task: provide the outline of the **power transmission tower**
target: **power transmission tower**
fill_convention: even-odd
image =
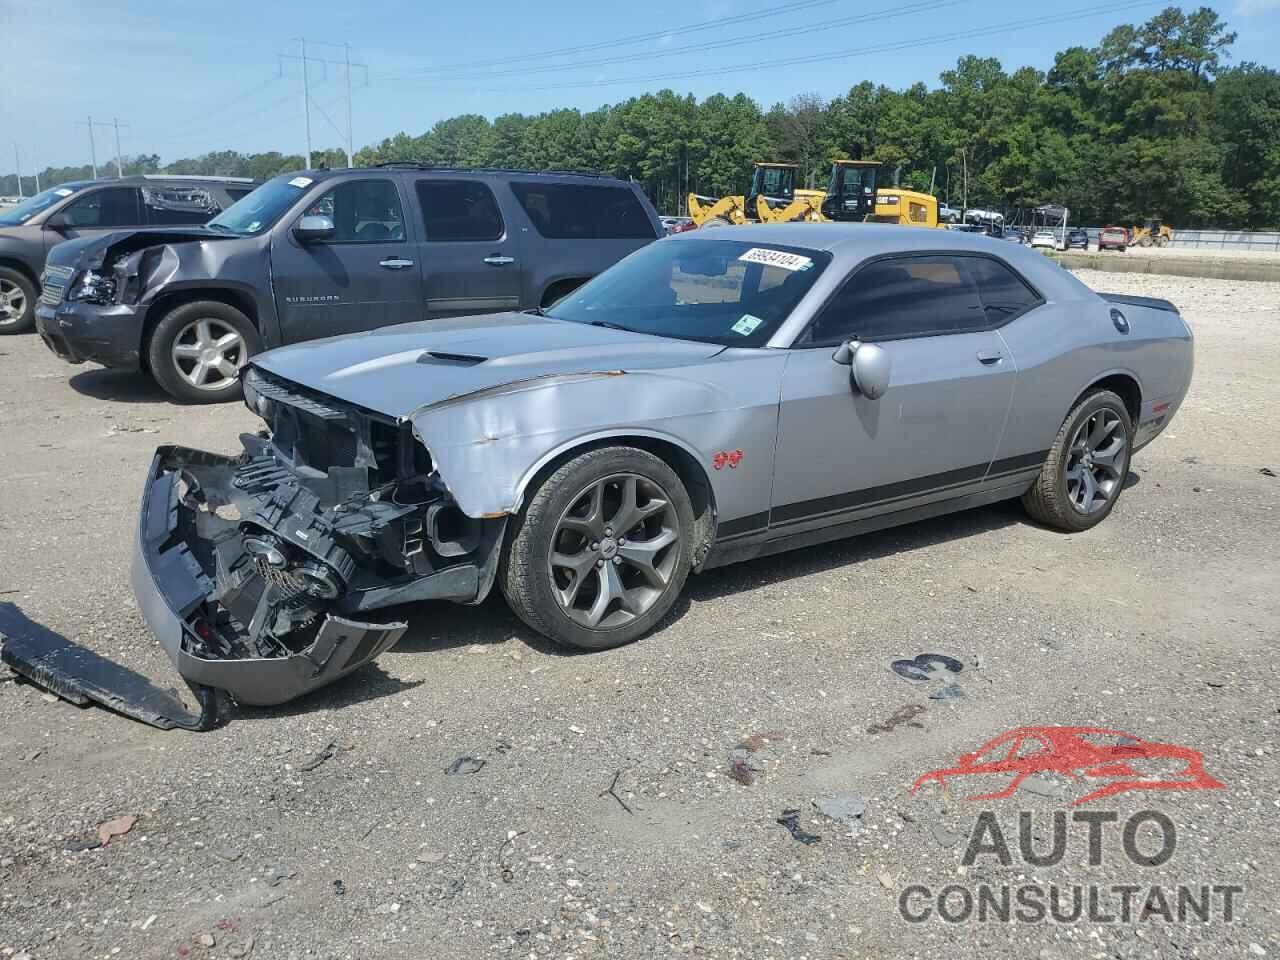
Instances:
[[[14,143],[15,162],[15,166],[17,181],[17,192],[20,199],[24,197],[22,185],[22,178],[19,154],[19,148],[16,140]],[[36,192],[39,193],[38,186]]]
[[[306,136],[306,169],[312,169],[312,148],[310,114],[310,104],[307,61],[305,38],[299,38],[300,47],[303,89],[303,96]]]
[[[300,61],[302,70],[305,124],[307,144],[307,168],[312,166],[312,147],[310,110],[313,105],[319,110],[326,120],[345,141],[348,166],[353,166],[354,144],[353,137],[351,69],[356,68],[364,70],[366,85],[368,78],[368,68],[366,64],[351,62],[350,57],[350,43],[339,44],[322,41],[312,41],[313,45],[341,47],[345,53],[342,61],[307,55],[305,39],[299,37],[300,55],[276,54],[282,66],[284,60]],[[314,104],[309,93],[309,64],[320,64],[323,68],[331,65],[344,68],[345,73],[346,95],[346,130],[342,130],[319,104]]]
[[[93,179],[98,179],[98,169],[96,161],[96,146],[94,136],[94,122],[90,114],[85,122],[77,122],[77,125],[84,125],[88,127],[91,155],[91,166]]]
[[[120,126],[128,128],[128,124],[122,124],[113,116],[112,125],[115,135],[116,157],[117,178],[123,178],[122,165],[122,158],[120,140]]]

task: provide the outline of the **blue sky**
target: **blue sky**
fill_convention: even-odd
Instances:
[[[166,161],[217,149],[302,151],[304,142],[300,65],[276,54],[297,54],[299,34],[308,37],[309,55],[341,61],[343,41],[369,70],[355,70],[354,121],[356,148],[402,130],[417,135],[442,118],[461,113],[537,112],[562,105],[590,109],[664,86],[697,95],[743,91],[766,106],[799,93],[840,94],[863,79],[900,87],[920,80],[930,84],[963,53],[998,56],[1007,68],[1050,65],[1055,52],[1071,45],[1092,45],[1116,23],[1145,21],[1166,4],[1094,0],[1040,6],[1020,0],[650,0],[642,4],[601,3],[590,0],[488,0],[484,3],[327,0],[220,0],[216,3],[163,5],[119,0],[0,0],[0,28],[5,54],[0,65],[0,127],[18,141],[23,169],[86,162],[90,151],[83,118],[128,123],[121,140],[125,154],[157,152]],[[1239,34],[1232,59],[1280,65],[1280,0],[1227,0],[1215,7]],[[312,64],[313,138],[316,146],[339,146],[346,121],[342,68]],[[1018,25],[1036,17],[1068,17],[1097,6],[1105,11],[1065,22]],[[99,164],[115,152],[112,131],[97,130]],[[640,42],[548,56],[546,52],[597,45],[646,34]],[[941,38],[963,36],[906,49],[883,49],[904,38]],[[0,142],[0,170],[12,169],[13,144]],[[754,15],[789,2],[806,4],[794,13]],[[694,31],[680,29],[727,16],[726,25]],[[715,48],[717,40],[762,38]],[[865,52],[822,60],[826,54],[852,50]],[[765,65],[808,56],[812,62]]]

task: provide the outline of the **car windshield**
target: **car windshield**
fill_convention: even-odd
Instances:
[[[0,226],[17,226],[26,223],[31,217],[76,192],[81,187],[68,185],[51,188],[25,200],[14,207],[0,213]]]
[[[243,235],[254,235],[268,229],[286,212],[313,181],[310,177],[294,175],[283,175],[261,185],[209,221],[207,225],[210,229]]]
[[[660,241],[642,248],[544,312],[547,316],[568,321],[614,327],[648,334],[734,346],[754,347],[765,344],[832,260],[828,252],[780,245],[702,238]]]

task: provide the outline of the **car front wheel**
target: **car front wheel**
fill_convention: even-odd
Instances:
[[[0,267],[0,334],[9,334],[25,332],[35,328],[35,303],[37,296],[36,288],[26,276],[19,271],[5,267]]]
[[[149,369],[158,383],[174,398],[189,403],[212,403],[235,399],[242,395],[238,372],[249,357],[262,350],[261,340],[256,329],[243,313],[230,305],[215,301],[197,301],[181,305],[164,316],[153,331],[148,348]]]
[[[1084,396],[1066,418],[1035,483],[1023,497],[1023,503],[1029,514],[1038,521],[1068,532],[1079,532],[1095,526],[1109,515],[1120,495],[1127,475],[1132,449],[1133,428],[1129,413],[1120,397],[1110,390],[1097,390]]]
[[[500,572],[500,586],[514,612],[531,628],[564,645],[593,651],[629,643],[652,629],[670,609],[682,589],[691,567],[693,513],[690,499],[681,480],[665,462],[647,451],[621,445],[593,449],[564,463],[539,485],[514,523]]]

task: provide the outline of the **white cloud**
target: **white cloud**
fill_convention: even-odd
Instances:
[[[1263,15],[1280,9],[1280,0],[1239,0],[1236,6],[1236,14],[1243,16]]]

